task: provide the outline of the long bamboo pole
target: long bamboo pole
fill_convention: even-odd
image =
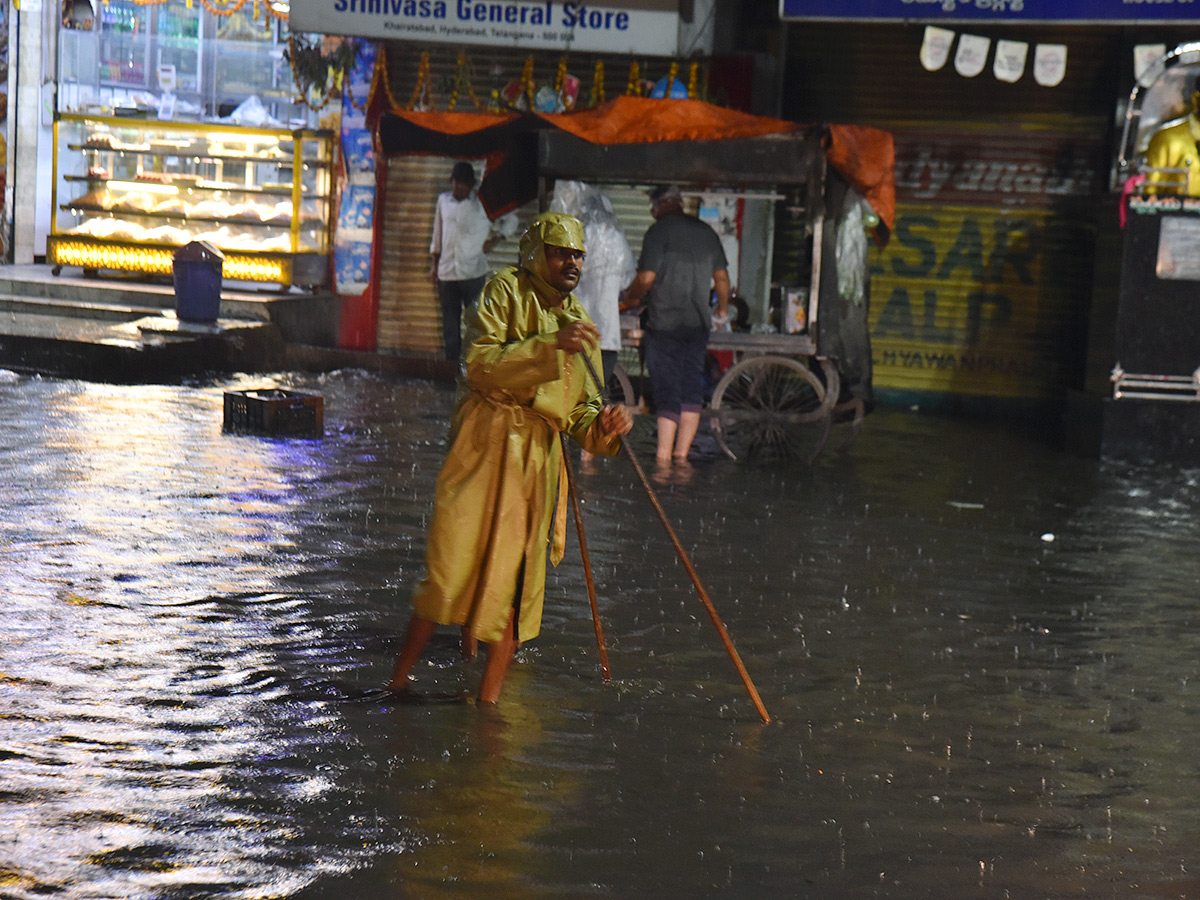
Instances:
[[[596,592],[584,528],[581,509],[576,488],[574,468],[569,455],[569,450],[564,433],[562,442],[563,446],[563,460],[567,470],[568,491],[572,505],[587,587],[603,680],[607,682],[611,680],[607,649],[598,607]]]
[[[622,438],[620,442],[638,477],[660,521],[667,533],[683,566],[688,573],[700,599],[706,609],[758,712],[764,723],[769,723],[771,719],[748,672],[745,667],[718,613],[658,499],[641,465],[629,444]],[[585,351],[581,355],[593,380],[603,396],[603,384],[591,360]]]

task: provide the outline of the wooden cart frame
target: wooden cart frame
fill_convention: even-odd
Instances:
[[[542,131],[538,136],[539,201],[545,210],[554,178],[610,184],[676,183],[685,189],[719,189],[746,192],[770,191],[799,204],[811,261],[807,287],[807,327],[802,333],[714,332],[710,337],[709,350],[732,350],[734,361],[715,386],[706,414],[717,445],[732,459],[799,457],[810,463],[825,446],[835,416],[847,416],[856,432],[865,408],[860,397],[839,405],[843,385],[838,353],[843,345],[837,292],[836,221],[849,194],[848,184],[827,164],[824,149],[825,129],[818,125],[802,131],[747,138],[619,144],[594,144],[562,131]],[[767,325],[768,303],[761,298],[762,326]],[[616,379],[626,393],[632,393],[627,377],[623,379]]]

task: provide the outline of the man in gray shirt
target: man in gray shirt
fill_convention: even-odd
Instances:
[[[622,293],[622,308],[631,308],[644,299],[649,312],[644,335],[647,362],[657,416],[657,462],[663,464],[685,462],[698,427],[703,401],[704,362],[709,334],[715,323],[725,321],[730,294],[726,257],[717,233],[698,219],[684,213],[678,186],[661,185],[650,192],[651,212],[656,221],[646,232],[635,279]],[[715,288],[717,299],[716,314],[711,310],[710,295]]]

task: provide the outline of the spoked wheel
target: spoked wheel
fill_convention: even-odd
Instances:
[[[832,408],[840,391],[840,380],[835,366],[828,360],[820,360],[824,382],[803,363],[787,357],[761,356],[743,360],[729,369],[718,384],[711,403],[711,422],[713,434],[722,450],[733,460],[798,458],[810,463],[817,457],[829,435]]]
[[[619,363],[614,366],[612,381],[606,385],[606,392],[609,404],[622,404],[631,408],[635,407],[637,400],[633,387],[628,375]]]

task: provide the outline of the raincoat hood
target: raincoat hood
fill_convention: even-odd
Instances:
[[[540,298],[555,306],[568,294],[550,285],[548,281],[549,269],[544,248],[549,245],[585,251],[583,224],[574,217],[563,213],[548,212],[540,215],[531,223],[519,241],[519,268],[528,274]]]

